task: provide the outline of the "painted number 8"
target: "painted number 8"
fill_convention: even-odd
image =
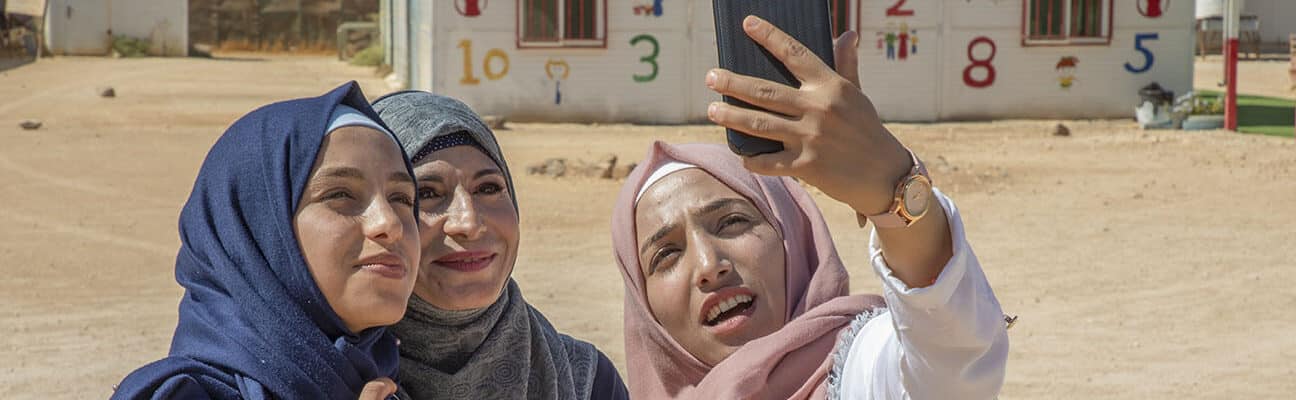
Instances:
[[[981,36],[974,39],[968,44],[967,53],[968,58],[971,63],[963,71],[963,81],[967,86],[975,88],[984,88],[990,86],[994,83],[996,76],[996,71],[991,63],[994,59],[997,49],[995,44],[989,37]],[[978,43],[984,43],[990,45],[990,53],[988,57],[984,59],[976,59],[973,52]],[[972,76],[972,71],[979,67],[984,68],[986,72],[985,77],[979,81]]]

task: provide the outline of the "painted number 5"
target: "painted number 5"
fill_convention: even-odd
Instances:
[[[659,68],[656,58],[658,57],[660,48],[657,40],[653,36],[646,34],[641,34],[631,39],[629,43],[633,46],[642,41],[647,41],[652,47],[651,54],[640,58],[640,62],[650,64],[652,68],[650,74],[646,75],[633,75],[633,80],[638,83],[651,82],[658,76]]]
[[[1128,71],[1135,74],[1144,73],[1153,67],[1155,59],[1154,55],[1145,45],[1144,40],[1159,40],[1159,33],[1140,33],[1135,35],[1134,47],[1138,51],[1143,54],[1145,60],[1141,67],[1136,67],[1128,62],[1124,64],[1124,68]]]

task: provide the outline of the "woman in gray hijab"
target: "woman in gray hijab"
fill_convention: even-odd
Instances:
[[[540,312],[526,303],[516,283],[510,277],[517,256],[519,239],[518,210],[510,172],[492,132],[468,106],[457,100],[420,91],[400,91],[374,101],[373,108],[399,138],[414,166],[420,212],[421,262],[418,279],[404,319],[392,328],[400,341],[400,385],[416,399],[628,399],[623,382],[612,363],[592,345],[557,332]]]

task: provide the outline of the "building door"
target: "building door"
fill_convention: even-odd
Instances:
[[[66,55],[104,55],[110,53],[112,36],[110,26],[111,0],[100,1],[51,0],[47,18],[52,22],[53,34],[58,36],[54,43],[60,48],[54,51]]]

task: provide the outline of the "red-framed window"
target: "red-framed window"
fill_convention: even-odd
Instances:
[[[538,47],[606,47],[606,0],[518,0],[517,42],[519,48]]]
[[[1023,0],[1023,45],[1103,45],[1110,44],[1112,27],[1112,8],[1113,0]]]
[[[857,0],[829,0],[832,32],[833,38],[839,37],[843,33],[848,30],[853,29],[858,25]]]

